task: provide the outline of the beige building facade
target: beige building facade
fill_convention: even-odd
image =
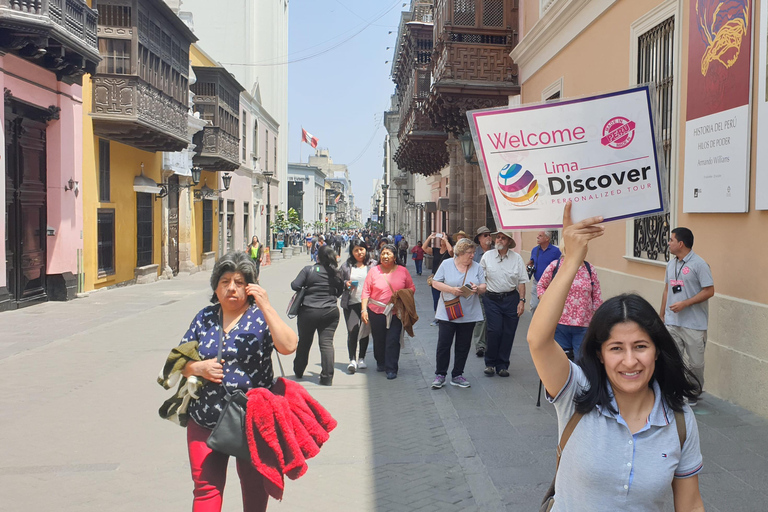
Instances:
[[[659,119],[665,159],[669,170],[669,217],[608,224],[605,236],[591,244],[588,260],[599,269],[604,297],[634,290],[660,308],[666,260],[670,257],[665,245],[670,229],[682,226],[692,229],[695,237],[694,251],[710,263],[717,293],[709,302],[709,325],[706,352],[705,390],[768,418],[768,260],[765,256],[768,244],[760,234],[768,221],[768,212],[755,209],[755,188],[757,133],[758,73],[754,72],[750,105],[752,117],[748,212],[744,213],[684,213],[683,188],[685,177],[685,128],[687,96],[689,16],[691,0],[521,0],[521,40],[510,55],[519,67],[523,105],[561,98],[574,98],[624,89],[638,83],[651,82],[656,85],[661,105]],[[760,2],[754,2],[751,33],[754,40],[752,68],[756,70],[759,60],[757,39]],[[524,256],[535,246],[535,233],[523,234]],[[748,48],[752,41],[745,38],[741,48]]]

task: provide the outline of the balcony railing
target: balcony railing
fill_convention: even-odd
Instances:
[[[92,77],[93,87],[93,110],[91,114],[94,124],[94,133],[98,136],[126,144],[147,151],[180,151],[189,145],[187,122],[188,108],[145,82],[136,76],[127,75],[99,74]]]
[[[511,41],[512,36],[495,36],[499,39],[478,36],[474,38],[458,38],[460,41],[442,41],[437,45],[433,71],[434,81],[449,80],[483,81],[492,82],[517,82],[517,67],[509,56],[516,41]],[[473,42],[475,38],[478,41],[486,40],[490,42]]]
[[[97,11],[90,8],[84,0],[0,0],[0,30],[5,31],[11,35],[1,49],[19,51],[21,56],[35,58],[37,63],[63,75],[81,75],[85,72],[92,73],[100,59],[97,40]],[[50,46],[64,49],[64,51],[47,51],[51,39],[55,43]]]
[[[202,131],[197,133],[194,137],[194,141],[197,153],[194,159],[195,165],[205,169],[219,171],[231,171],[239,167],[238,139],[217,126],[206,126]]]

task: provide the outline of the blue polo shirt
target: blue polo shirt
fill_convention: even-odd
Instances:
[[[655,400],[645,426],[633,435],[620,414],[613,414],[606,408],[597,407],[582,417],[563,451],[557,475],[554,512],[561,511],[575,512],[662,511],[670,509],[673,503],[672,479],[695,476],[702,470],[702,460],[697,423],[691,408],[685,404],[686,440],[681,451],[674,413],[662,397],[658,383],[653,381]],[[562,390],[553,398],[547,397],[555,406],[558,419],[558,432],[560,436],[575,409],[573,398],[590,385],[581,367],[570,361],[570,375]],[[614,399],[611,404],[618,410]]]
[[[546,269],[552,261],[559,259],[561,255],[561,252],[559,248],[551,244],[549,244],[545,250],[542,250],[540,246],[537,245],[531,252],[531,258],[534,262],[535,269],[534,278],[538,282]]]

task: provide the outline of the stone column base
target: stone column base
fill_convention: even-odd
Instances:
[[[66,272],[62,274],[51,274],[47,275],[46,283],[48,299],[52,301],[68,301],[76,298],[78,280],[77,276],[70,272]]]
[[[216,260],[216,256],[215,252],[207,252],[202,254],[202,264],[201,266],[203,271],[208,271],[213,270]]]
[[[135,268],[135,284],[145,284],[158,281],[158,274],[159,264],[152,264],[154,265],[149,265]]]
[[[11,299],[10,295],[7,289],[8,288],[4,286],[0,288],[0,311],[6,311],[16,309],[16,305],[14,303]]]

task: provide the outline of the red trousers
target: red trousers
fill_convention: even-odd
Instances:
[[[212,430],[199,426],[195,421],[190,419],[187,426],[187,439],[191,471],[194,484],[194,495],[193,512],[221,512],[229,456],[212,450],[207,446],[206,442]],[[250,462],[237,459],[237,470],[240,480],[244,512],[263,512],[267,510],[268,495],[264,487],[262,475],[254,468]]]

